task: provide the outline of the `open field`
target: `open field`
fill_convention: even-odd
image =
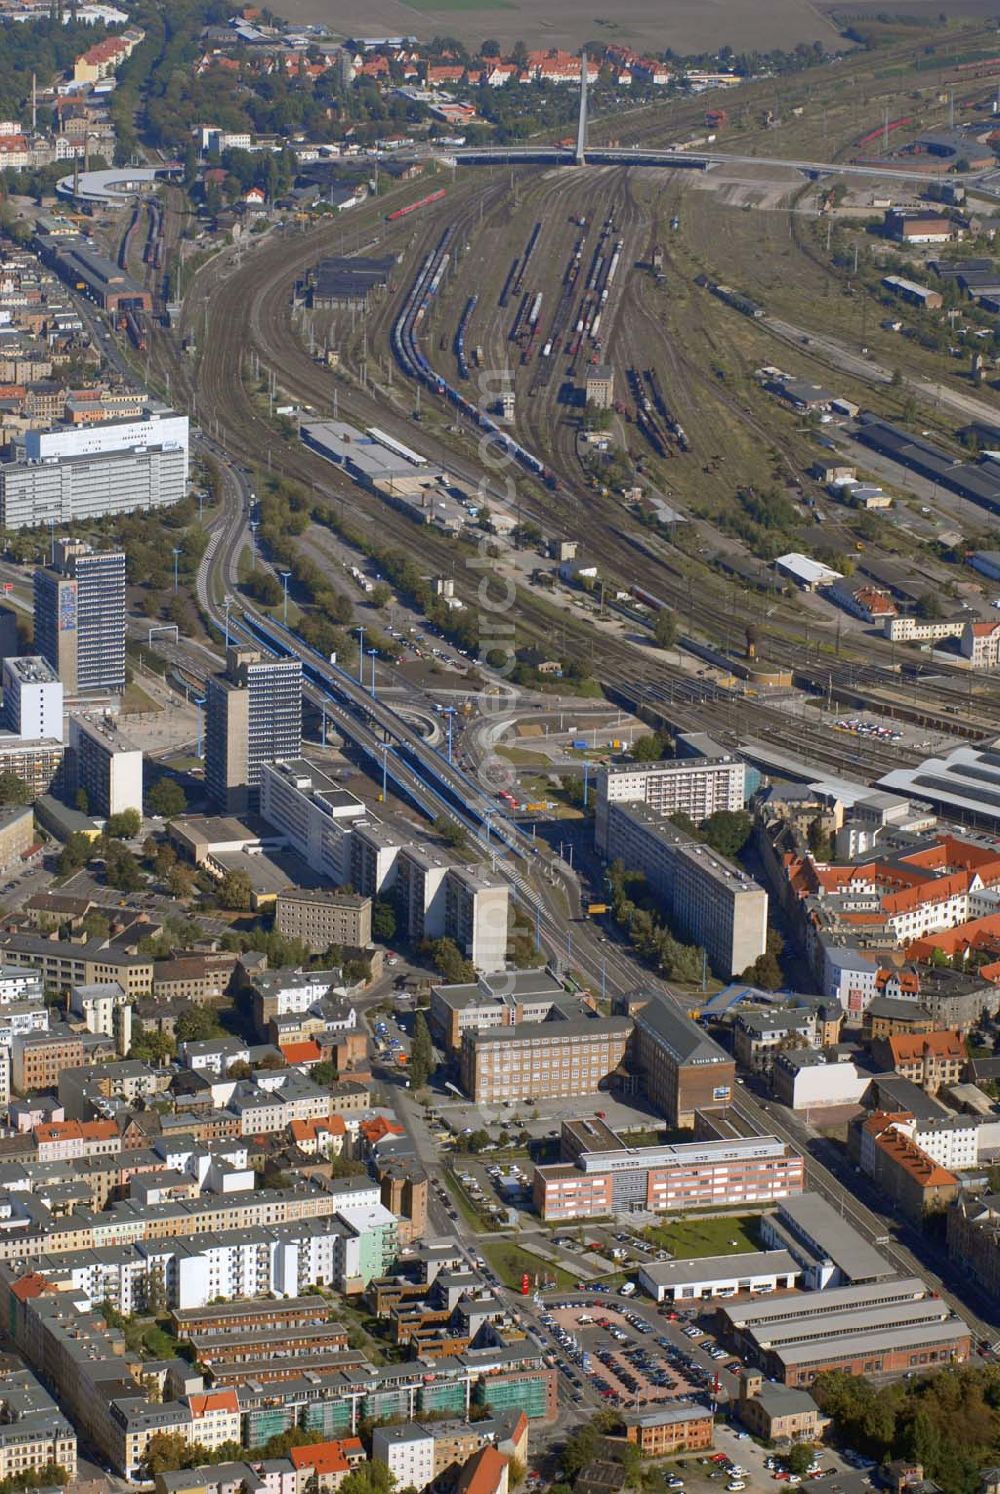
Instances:
[[[886,4],[881,0],[863,0],[859,3],[842,4],[839,0],[832,0],[832,3],[820,3],[817,8],[832,19],[848,22],[880,16],[914,18],[932,25],[942,13],[953,19],[989,20],[997,14],[994,0],[942,0],[900,0],[893,4]]]
[[[709,52],[727,43],[737,50],[752,48],[763,50],[819,40],[833,48],[839,35],[833,23],[805,0],[769,0],[762,6],[741,0],[624,0],[611,10],[581,8],[571,0],[547,0],[541,11],[521,0],[418,0],[412,5],[399,0],[290,0],[280,8],[282,15],[294,22],[325,23],[336,36],[351,37],[410,35],[423,39],[438,35],[453,35],[470,46],[492,36],[506,46],[522,38],[530,48],[552,46],[574,49],[591,40],[686,53]]]

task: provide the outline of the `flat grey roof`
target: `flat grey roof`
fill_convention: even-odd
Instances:
[[[773,1250],[739,1253],[693,1260],[682,1260],[644,1265],[639,1272],[659,1287],[675,1287],[686,1284],[728,1280],[736,1278],[799,1273],[799,1265],[786,1250]]]
[[[80,172],[76,186],[73,174],[58,180],[56,187],[57,194],[61,197],[106,204],[120,204],[131,200],[137,195],[151,191],[166,177],[169,168],[164,167],[150,168],[128,166],[112,169]]]
[[[822,1197],[816,1193],[805,1193],[797,1197],[785,1200],[779,1205],[778,1216],[790,1225],[794,1233],[801,1233],[835,1263],[851,1281],[883,1277],[894,1273],[886,1258]]]
[[[696,1419],[702,1419],[713,1415],[707,1406],[696,1403],[670,1405],[662,1409],[640,1413],[630,1413],[623,1418],[627,1425],[655,1427],[683,1423]]]
[[[632,1031],[633,1023],[630,1017],[595,1017],[589,1019],[583,1018],[537,1023],[522,1023],[511,1026],[466,1033],[466,1039],[475,1044],[499,1043],[529,1040],[533,1042],[553,1041],[576,1037],[592,1037],[596,1040],[603,1036],[624,1035]]]

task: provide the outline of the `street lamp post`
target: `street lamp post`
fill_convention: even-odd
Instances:
[[[250,520],[249,525],[251,536],[251,545],[252,569],[256,570],[256,533],[259,526],[258,521]]]
[[[224,599],[225,631],[225,647],[228,652],[230,640],[230,612],[233,600],[231,595],[227,594]]]
[[[371,661],[371,679],[370,692],[373,699],[376,698],[376,660],[378,653],[377,648],[372,648],[367,651]]]
[[[363,686],[364,681],[363,670],[364,648],[364,636],[366,630],[364,626],[359,625],[354,630],[359,636],[359,666],[358,681]]]
[[[278,573],[283,584],[283,624],[287,629],[288,621],[288,586],[292,573],[288,570],[284,570]]]
[[[174,560],[173,575],[173,590],[175,594],[178,592],[179,584],[179,557],[182,552],[181,547],[174,547],[172,552]]]
[[[381,743],[382,763],[382,795],[383,803],[387,802],[387,762],[389,747],[388,743]]]

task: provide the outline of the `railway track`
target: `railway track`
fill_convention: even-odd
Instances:
[[[242,342],[247,328],[262,359],[277,371],[281,386],[294,396],[321,406],[332,398],[333,381],[305,352],[288,326],[288,297],[293,279],[321,252],[322,231],[281,246],[280,267],[274,255],[257,251],[257,257],[222,281],[209,309],[212,330],[205,349],[198,379],[199,414],[208,429],[216,422],[229,449],[261,460],[270,444],[274,469],[312,487],[324,501],[337,503],[363,526],[377,524],[379,537],[419,555],[424,564],[454,568],[454,547],[441,537],[413,527],[407,520],[339,478],[330,465],[275,437],[247,394],[243,382]],[[616,679],[632,678],[667,688],[687,683],[689,675],[656,660],[638,667],[632,646],[608,639],[601,651],[605,674]],[[400,433],[410,433],[400,403],[389,409],[370,394],[337,383],[341,414],[362,423],[396,424]],[[788,717],[765,706],[740,702],[746,733],[788,739]],[[603,517],[600,533],[613,541],[614,560],[635,576],[636,556],[626,537],[613,530],[621,512],[612,505]],[[534,609],[530,593],[520,592],[524,632],[552,640],[551,611]],[[699,725],[727,731],[732,700],[702,701],[693,707]],[[802,747],[822,761],[842,761],[845,754],[839,742],[832,751],[829,734],[820,729],[801,733]],[[858,756],[860,769],[880,773],[891,763],[867,742]],[[573,650],[586,656],[586,630],[568,618],[565,630]],[[641,569],[654,584],[663,584],[663,563]],[[718,616],[719,601],[698,599],[698,613]],[[460,226],[472,233],[476,210],[470,206]],[[690,587],[690,580],[681,574],[674,584],[675,597]]]
[[[728,702],[706,701],[699,706],[685,708],[684,723],[696,728],[727,730],[727,714],[732,708]],[[752,707],[745,714],[746,730],[762,736],[768,732],[779,733],[787,740],[787,722],[777,713],[761,707]],[[637,677],[634,652],[629,646],[612,641],[603,652],[609,672],[624,677],[626,670],[631,670],[633,678]],[[803,750],[814,750],[819,760],[839,764],[844,755],[839,747],[832,751],[828,733],[819,731],[802,733]],[[642,670],[643,685],[655,685],[660,678],[664,687],[683,687],[689,685],[689,677],[682,671],[653,664]],[[290,453],[283,451],[280,458],[281,468],[299,480],[310,482],[315,481],[310,462],[295,463],[288,460]],[[251,423],[249,429],[241,424],[229,434],[228,446],[232,448],[235,440],[248,436],[251,441],[260,441],[260,434]],[[877,761],[870,752],[868,758],[873,774],[885,771],[880,754]],[[414,540],[412,533],[407,525],[406,539]]]

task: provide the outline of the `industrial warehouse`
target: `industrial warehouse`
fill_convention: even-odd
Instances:
[[[915,1369],[965,1362],[971,1353],[970,1328],[918,1278],[911,1277],[858,1286],[832,1288],[818,1293],[719,1306],[723,1337],[743,1359],[758,1366],[768,1376],[791,1386],[807,1386],[821,1373],[839,1368],[852,1375],[897,1376]]]

